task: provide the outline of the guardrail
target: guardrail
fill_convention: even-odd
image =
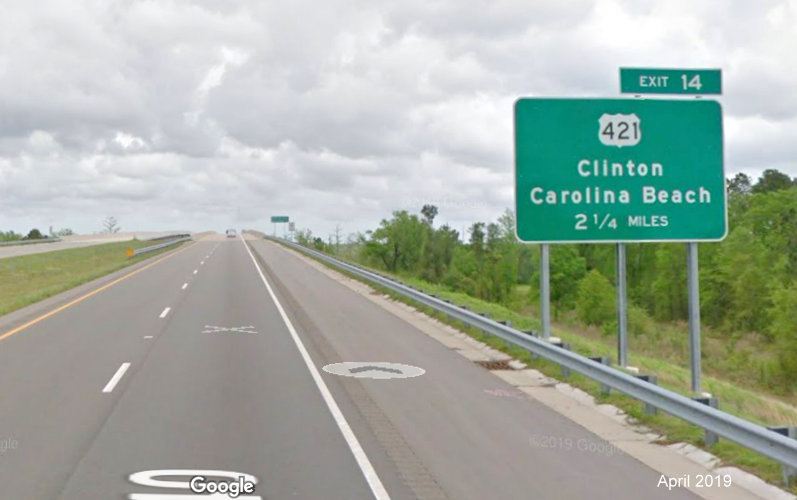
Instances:
[[[285,240],[266,236],[266,238],[280,243],[408,298],[493,335],[600,383],[670,414],[775,460],[784,465],[784,478],[786,482],[797,467],[797,441],[761,426],[729,414],[635,377],[512,328],[414,289],[401,283],[363,268],[339,260],[322,253]]]
[[[42,243],[50,243],[57,242],[61,241],[61,238],[40,238],[42,239],[21,240],[17,240],[4,242],[0,242],[0,247],[11,246],[24,245]]]
[[[151,237],[149,238],[142,238],[141,241],[157,241],[172,238],[182,238],[192,236],[188,233],[175,233],[173,234],[169,234]]]
[[[131,251],[133,252],[128,251],[128,254],[130,257],[153,251],[173,245],[191,239],[190,236],[186,236],[177,239],[154,245],[146,247],[138,248]]]

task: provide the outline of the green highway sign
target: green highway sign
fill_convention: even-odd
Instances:
[[[285,223],[289,222],[289,216],[271,216],[271,222],[274,223]]]
[[[523,98],[515,103],[516,232],[520,241],[541,243],[673,241],[709,241],[724,239],[727,230],[726,197],[723,161],[722,114],[719,102],[703,100],[578,99]]]
[[[620,68],[620,75],[621,93],[646,94],[695,94],[699,95],[722,94],[721,77],[721,71],[717,69],[656,69],[634,68]]]

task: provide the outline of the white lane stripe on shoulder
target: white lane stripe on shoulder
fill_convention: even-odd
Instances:
[[[275,305],[314,381],[353,455],[371,490],[376,500],[390,500],[390,497],[369,459],[332,395],[311,358],[285,311],[267,280],[254,256],[242,236],[240,238],[271,298]]]

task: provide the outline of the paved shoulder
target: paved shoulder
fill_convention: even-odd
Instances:
[[[261,241],[253,243],[287,302],[295,304],[294,312],[305,336],[318,347],[319,365],[344,361],[376,361],[407,364],[425,369],[425,375],[401,381],[329,376],[332,386],[343,394],[350,392],[367,398],[384,415],[450,498],[476,499],[491,498],[694,498],[690,493],[657,489],[660,474],[621,452],[602,439],[529,397],[496,397],[496,394],[512,394],[513,388],[482,368],[460,356],[406,322],[322,273],[291,252],[271,242]],[[541,446],[534,440],[543,436],[563,446]]]

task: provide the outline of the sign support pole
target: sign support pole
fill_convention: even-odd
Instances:
[[[618,362],[621,367],[628,367],[628,338],[627,315],[626,256],[626,248],[624,243],[616,243],[616,273],[617,313],[618,337]]]
[[[541,317],[542,329],[542,336],[547,339],[551,336],[550,319],[550,277],[549,254],[549,244],[541,244],[540,291]]]
[[[691,369],[691,388],[694,393],[701,393],[701,356],[700,323],[699,285],[698,266],[698,246],[696,242],[689,242],[687,245],[687,263],[689,330],[690,347]]]

